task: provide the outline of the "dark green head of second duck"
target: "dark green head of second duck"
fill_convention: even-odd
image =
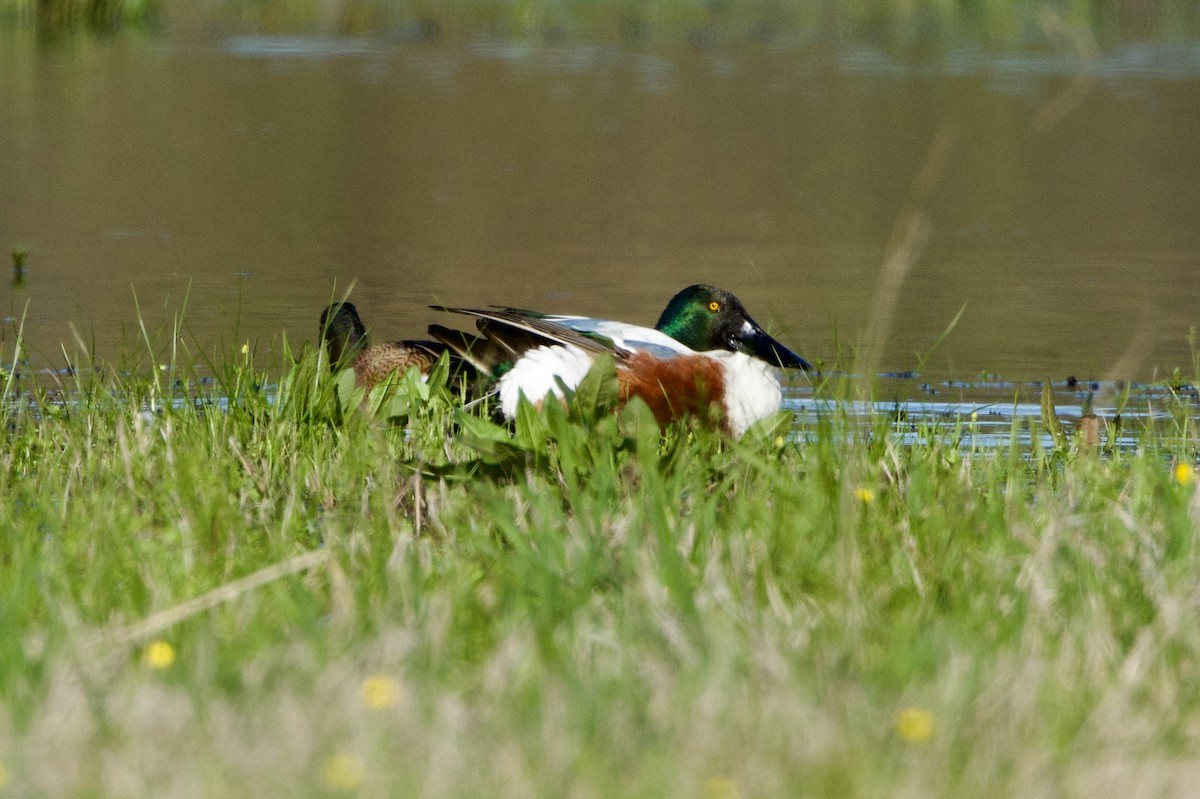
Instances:
[[[331,367],[336,369],[339,365],[346,365],[367,346],[367,331],[354,304],[347,302],[335,302],[327,307],[320,315],[320,331],[329,353]]]

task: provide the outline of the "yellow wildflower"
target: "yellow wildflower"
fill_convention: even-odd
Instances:
[[[736,782],[728,777],[720,776],[710,778],[705,784],[702,795],[702,799],[741,799],[742,795]]]
[[[247,356],[249,353],[249,343],[245,342],[241,347],[240,351],[243,356]]]
[[[143,662],[152,669],[164,669],[169,667],[175,662],[176,656],[175,650],[169,642],[157,640],[150,643],[143,652]]]
[[[901,710],[895,717],[895,731],[900,738],[909,743],[922,743],[929,740],[932,736],[934,731],[934,717],[931,711],[919,707],[911,706]]]
[[[402,686],[395,680],[386,676],[378,675],[365,678],[360,687],[360,692],[364,705],[370,710],[381,710],[393,707],[398,704],[403,694]]]
[[[871,488],[860,487],[855,490],[854,494],[856,499],[864,503],[870,503],[874,501],[876,497],[875,493]]]
[[[1195,469],[1186,463],[1179,463],[1175,469],[1174,475],[1178,483],[1185,486],[1190,484],[1195,481],[1196,477]]]
[[[328,758],[323,764],[322,776],[326,785],[336,790],[352,791],[360,786],[364,777],[365,768],[363,762],[352,755],[344,753],[337,753]]]

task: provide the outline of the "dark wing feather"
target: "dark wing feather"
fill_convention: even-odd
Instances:
[[[588,352],[598,353],[611,351],[599,342],[561,325],[517,309],[506,308],[482,309],[430,306],[435,309],[475,317],[479,331],[504,354],[503,360],[510,363],[527,350],[537,346],[546,345],[575,346]],[[432,326],[429,334],[453,347],[452,343],[434,332]],[[434,326],[444,331],[440,326]]]
[[[393,343],[399,346],[407,347],[413,350],[425,353],[435,361],[449,348],[443,342],[424,340],[407,340]]]
[[[440,325],[434,324],[428,327],[428,334],[460,359],[473,367],[480,373],[484,375],[490,374],[494,368],[506,359],[505,353],[493,342],[487,339],[478,337],[465,332]]]

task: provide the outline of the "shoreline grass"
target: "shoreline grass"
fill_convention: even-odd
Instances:
[[[1058,46],[1063,30],[1084,31],[1099,42],[1177,40],[1200,36],[1200,15],[1188,0],[1116,3],[1093,0],[1066,4],[1041,0],[1000,3],[821,2],[788,4],[763,0],[658,0],[647,4],[622,0],[463,0],[448,3],[353,0],[269,0],[252,3],[199,4],[167,0],[0,0],[0,25],[35,26],[46,35],[85,27],[103,34],[124,26],[163,30],[178,25],[237,32],[359,35],[382,34],[423,41],[461,39],[479,36],[552,41],[575,39],[627,42],[686,42],[707,48],[718,41],[742,39],[771,42],[854,41],[894,47],[918,57],[924,49],[969,41],[986,47],[1015,48]]]
[[[198,387],[178,369],[98,379],[53,412],[35,416],[27,403],[7,402],[0,467],[0,770],[8,795],[206,796],[250,790],[308,795],[692,797],[1054,795],[1187,796],[1200,766],[1200,695],[1191,676],[1200,653],[1196,568],[1200,515],[1193,413],[1174,437],[1147,427],[1138,449],[1102,457],[1068,446],[1038,449],[965,447],[944,429],[901,442],[882,417],[867,427],[834,411],[796,439],[786,417],[733,443],[701,429],[658,430],[644,409],[606,410],[602,375],[587,385],[570,409],[524,414],[512,430],[456,410],[443,379],[402,382],[376,404],[393,423],[365,418],[347,381],[329,377],[312,351],[273,380],[246,349],[213,366],[215,385]]]

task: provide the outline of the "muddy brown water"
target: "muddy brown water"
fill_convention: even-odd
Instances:
[[[879,315],[871,306],[898,220],[907,206],[919,211],[927,234],[892,300],[878,370],[920,373],[919,383],[986,378],[1009,384],[1049,377],[1156,379],[1176,368],[1194,376],[1188,331],[1200,323],[1200,43],[1125,46],[1084,65],[1072,55],[997,54],[963,49],[914,67],[864,48],[685,47],[653,51],[571,44],[405,44],[373,39],[116,37],[41,44],[23,33],[0,34],[0,247],[28,249],[24,286],[0,285],[6,363],[23,313],[30,369],[56,370],[82,341],[103,359],[138,347],[138,309],[152,332],[182,313],[188,348],[230,354],[245,340],[265,359],[279,352],[281,337],[311,342],[321,307],[347,290],[379,336],[414,337],[438,317],[426,305],[495,303],[653,323],[669,296],[688,283],[709,282],[734,290],[763,325],[810,360],[832,360],[838,345],[851,349]],[[965,306],[959,325],[924,359],[944,330]],[[932,177],[918,195],[912,188],[923,167]],[[934,141],[942,168],[928,167]]]

